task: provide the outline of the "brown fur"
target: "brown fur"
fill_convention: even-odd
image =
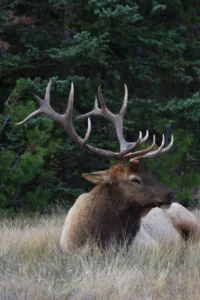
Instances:
[[[120,243],[131,243],[140,226],[140,220],[144,211],[153,207],[171,203],[170,191],[162,186],[153,179],[150,175],[144,174],[138,163],[132,163],[126,166],[118,165],[106,171],[95,172],[90,174],[84,174],[85,178],[98,184],[90,193],[81,195],[70,210],[67,215],[60,241],[61,247],[64,251],[73,251],[87,242],[96,242],[101,248],[106,248],[113,239]]]

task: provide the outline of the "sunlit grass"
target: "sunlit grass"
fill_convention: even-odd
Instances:
[[[13,221],[6,219],[0,221],[0,299],[29,299],[88,299],[156,299],[200,299],[200,242],[194,242],[182,243],[177,246],[166,247],[162,245],[157,249],[134,248],[128,251],[122,247],[118,248],[114,245],[106,252],[101,252],[97,247],[87,245],[72,255],[63,253],[60,249],[59,244],[60,233],[66,214],[61,212],[52,215],[32,218],[20,217]],[[200,218],[200,211],[195,211],[196,215]]]

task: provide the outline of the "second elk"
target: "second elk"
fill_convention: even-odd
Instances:
[[[66,111],[64,114],[59,114],[50,106],[50,96],[51,80],[47,87],[44,100],[35,95],[40,107],[17,125],[23,124],[31,118],[39,114],[46,114],[59,123],[74,141],[91,152],[113,158],[117,159],[121,162],[107,170],[83,174],[83,177],[96,185],[89,193],[82,194],[76,201],[68,213],[63,228],[60,241],[61,248],[65,251],[72,252],[86,243],[97,243],[100,247],[105,248],[111,243],[115,241],[119,244],[131,244],[140,228],[141,218],[150,210],[155,207],[165,205],[169,205],[174,201],[174,196],[172,192],[153,179],[151,175],[143,170],[138,162],[143,159],[167,152],[173,146],[173,136],[169,145],[165,147],[165,138],[163,134],[161,145],[154,151],[155,142],[155,136],[153,136],[153,142],[151,146],[146,149],[135,151],[136,147],[142,144],[147,140],[149,134],[148,130],[143,138],[141,131],[137,141],[130,143],[125,140],[123,132],[123,121],[127,105],[128,95],[127,87],[125,85],[125,92],[123,104],[119,114],[114,114],[108,110],[103,98],[100,87],[98,90],[100,108],[96,99],[93,111],[79,117],[80,119],[88,118],[88,126],[86,134],[84,138],[79,137],[73,126],[72,120],[74,96],[74,87],[72,83]],[[101,116],[113,123],[120,146],[119,152],[115,152],[98,148],[88,144],[91,128],[90,116]]]

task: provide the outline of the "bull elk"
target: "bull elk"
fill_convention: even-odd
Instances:
[[[107,170],[83,174],[83,177],[96,185],[89,193],[82,194],[68,212],[62,232],[60,241],[61,247],[64,251],[74,251],[80,246],[87,242],[95,242],[101,247],[106,248],[113,239],[120,243],[125,243],[130,244],[139,230],[141,217],[153,208],[165,204],[170,205],[174,199],[173,193],[168,189],[164,187],[153,179],[150,174],[145,172],[138,163],[142,159],[155,156],[166,152],[173,146],[173,135],[168,146],[164,148],[165,138],[163,134],[161,145],[154,151],[155,142],[155,136],[153,136],[153,144],[145,150],[133,151],[138,146],[145,142],[149,134],[148,130],[143,138],[141,131],[136,142],[129,143],[125,139],[123,132],[123,121],[127,105],[128,95],[128,91],[125,84],[125,92],[123,104],[119,114],[114,114],[107,108],[102,95],[100,86],[98,90],[99,101],[102,107],[98,107],[98,100],[95,100],[94,110],[78,118],[88,118],[88,126],[86,134],[84,138],[79,137],[74,128],[72,123],[72,119],[74,96],[74,87],[72,83],[66,111],[64,114],[59,114],[50,106],[50,96],[51,80],[48,84],[44,100],[35,95],[40,107],[17,125],[23,124],[33,117],[39,114],[46,114],[60,124],[73,140],[91,152],[120,160],[123,162],[114,166]],[[120,152],[115,152],[98,148],[88,144],[91,128],[90,115],[101,116],[112,122],[115,128],[120,147]]]

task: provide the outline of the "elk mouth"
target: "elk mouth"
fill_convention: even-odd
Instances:
[[[165,208],[170,207],[170,206],[174,201],[175,203],[176,198],[174,193],[171,191],[167,194],[167,197],[166,202],[160,201],[156,202],[156,207],[160,207]]]
[[[165,208],[169,208],[171,205],[171,203],[156,203],[156,206],[154,207]]]

